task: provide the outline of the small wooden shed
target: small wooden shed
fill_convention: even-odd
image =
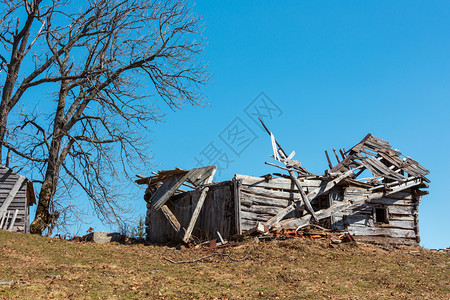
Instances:
[[[216,168],[213,166],[189,170],[181,170],[161,171],[153,176],[139,179],[136,183],[148,185],[145,197],[148,207],[146,222],[148,240],[157,243],[214,239],[218,237],[228,239],[234,235],[246,234],[260,228],[282,230],[299,230],[313,223],[332,230],[345,231],[351,233],[357,240],[385,244],[418,245],[420,241],[418,223],[418,209],[422,196],[429,193],[420,189],[428,187],[429,180],[425,177],[429,172],[416,161],[391,148],[388,142],[369,134],[363,140],[348,151],[341,150],[342,159],[337,158],[338,164],[333,166],[327,154],[330,169],[326,170],[324,175],[313,174],[302,168],[300,162],[292,160],[294,153],[287,156],[272,135],[274,156],[286,166],[272,165],[287,171],[289,175],[274,173],[259,177],[237,175],[230,181],[211,183]],[[361,174],[368,177],[358,179]]]
[[[29,214],[29,207],[36,203],[36,199],[34,190],[33,183],[25,177],[14,172],[10,169],[0,164],[0,229],[19,232],[29,233],[30,219]]]

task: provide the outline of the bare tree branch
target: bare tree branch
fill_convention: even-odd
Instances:
[[[53,89],[52,100],[43,112],[35,118],[24,113],[12,135],[8,135],[8,146],[15,149],[17,156],[24,159],[23,166],[39,170],[38,178],[42,183],[36,217],[31,227],[31,232],[40,234],[51,224],[55,224],[55,216],[61,216],[59,220],[67,220],[68,214],[76,210],[69,209],[66,205],[76,206],[77,202],[61,195],[71,195],[73,191],[81,191],[89,198],[96,213],[104,221],[120,223],[123,217],[123,196],[119,194],[123,186],[123,178],[130,178],[132,168],[138,164],[148,163],[149,147],[145,140],[145,131],[152,123],[163,117],[154,104],[158,99],[163,101],[172,109],[180,109],[184,103],[198,105],[204,100],[198,88],[208,81],[206,66],[199,58],[203,47],[200,18],[194,13],[187,0],[152,1],[136,0],[92,0],[80,13],[69,11],[70,6],[46,10],[45,21],[42,29],[38,29],[29,47],[30,51],[38,44],[46,49],[46,54],[37,59],[36,68],[11,90],[6,102],[6,111],[11,110],[29,88],[46,84]],[[36,8],[29,4],[26,9],[31,12]]]

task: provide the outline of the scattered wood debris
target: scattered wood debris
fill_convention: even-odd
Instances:
[[[231,181],[212,183],[216,168],[212,166],[189,170],[177,169],[155,173],[150,177],[138,176],[137,184],[147,184],[145,198],[148,208],[146,222],[148,239],[154,243],[179,242],[189,243],[215,240],[212,247],[224,245],[229,241],[247,235],[256,235],[281,232],[286,235],[305,235],[304,229],[313,225],[321,228],[320,238],[329,231],[347,232],[345,239],[392,245],[418,245],[420,240],[418,226],[418,207],[423,196],[429,193],[420,189],[427,188],[430,181],[425,177],[429,172],[416,161],[393,149],[388,142],[369,134],[363,140],[347,151],[332,149],[337,162],[334,166],[326,150],[325,154],[329,168],[323,175],[313,174],[305,169],[299,161],[294,160],[295,151],[287,154],[266,126],[262,124],[270,136],[274,163],[265,163],[287,173],[275,173],[257,177],[236,174]],[[341,238],[332,237],[331,244],[336,245],[343,241],[344,234]]]

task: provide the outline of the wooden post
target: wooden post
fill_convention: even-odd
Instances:
[[[292,203],[281,211],[275,216],[270,219],[266,222],[265,221],[264,225],[270,228],[273,225],[279,222],[288,214],[296,209],[296,207],[297,203]]]
[[[294,182],[300,193],[302,197],[303,203],[305,206],[307,210],[312,216],[315,221],[317,221],[317,218],[311,205],[309,202],[308,198],[303,190],[303,188],[300,182],[296,176],[293,169],[289,167],[288,166],[287,161],[290,161],[291,157],[289,159],[286,153],[282,148],[280,144],[275,140],[275,142],[278,148],[278,151],[281,157],[283,162],[288,170],[290,176],[292,181]],[[263,120],[259,119],[266,131],[271,137],[273,137],[272,133],[271,133],[262,121]]]
[[[314,221],[318,221],[317,217],[311,205],[307,196],[303,190],[303,188],[300,182],[296,176],[295,175],[294,171],[290,170],[289,169],[289,173],[291,178],[292,179],[299,190],[302,197],[303,203],[305,205],[306,209],[312,216],[314,220]]]
[[[4,221],[5,223],[6,215],[6,210],[4,213],[0,215],[0,229],[4,228],[3,227]]]
[[[345,159],[345,155],[343,150],[341,148],[339,151],[341,155],[342,159]]]
[[[5,218],[5,222],[2,227],[2,229],[7,227],[8,225],[8,221],[10,217],[10,211],[7,211],[6,217]]]
[[[7,230],[10,231],[12,230],[14,224],[18,214],[19,210],[17,209],[16,209],[13,216],[10,224]]]
[[[182,237],[183,239],[185,230],[181,226],[181,225],[175,216],[167,206],[168,205],[163,205],[161,208],[161,210],[169,222],[170,224],[179,235],[181,239]]]
[[[184,235],[183,240],[186,243],[188,243],[191,236],[192,230],[193,230],[199,214],[206,198],[209,187],[203,187],[202,191],[195,209],[192,216],[188,227]],[[210,176],[206,179],[204,183],[207,184],[211,183],[217,169],[215,166]]]
[[[240,186],[241,182],[235,178],[234,180],[233,178],[234,190],[234,194],[235,214],[236,234],[242,234],[241,214],[240,192]]]
[[[340,160],[335,149],[333,147],[333,151],[338,162],[339,164],[340,162]]]
[[[325,150],[326,157],[328,162],[329,168],[332,169],[333,167],[333,166],[329,157],[327,150]]]
[[[344,179],[350,176],[353,172],[355,170],[363,167],[361,166],[353,170],[347,171],[347,172],[331,181],[321,185],[321,186],[308,193],[307,198],[311,201],[318,196],[323,194],[327,192],[331,189],[338,183]],[[264,224],[265,226],[269,227],[279,222],[289,213],[297,208],[302,207],[298,200],[281,211],[275,216],[273,217]]]

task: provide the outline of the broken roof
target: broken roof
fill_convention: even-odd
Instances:
[[[412,177],[419,178],[425,178],[427,182],[429,180],[424,177],[429,174],[429,171],[422,166],[416,161],[409,157],[405,156],[397,150],[392,149],[391,145],[386,141],[371,134],[368,134],[363,140],[344,154],[344,159],[331,169],[331,172],[341,172],[361,165],[372,173],[374,177],[371,179],[386,179],[396,181],[406,181]]]

